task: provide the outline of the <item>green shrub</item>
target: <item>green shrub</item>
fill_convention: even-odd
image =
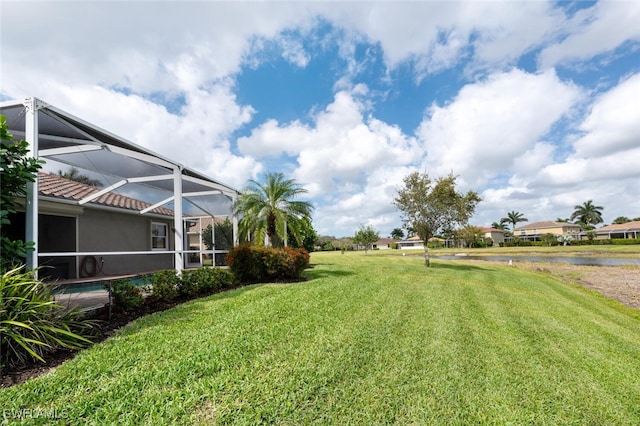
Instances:
[[[44,355],[57,349],[79,349],[92,343],[87,337],[95,322],[83,319],[80,312],[75,309],[68,309],[55,301],[51,292],[51,288],[35,278],[31,272],[24,272],[22,266],[3,273],[0,282],[0,367],[9,366],[16,366],[26,363],[30,358],[44,362]]]
[[[220,287],[221,288],[229,288],[234,286],[234,277],[231,270],[225,269],[216,268],[212,270],[214,275],[215,279]]]
[[[237,281],[241,283],[248,283],[267,282],[277,280],[288,280],[301,278],[303,270],[309,267],[309,254],[304,248],[276,248],[241,245],[229,251],[227,258],[227,264]]]
[[[123,311],[129,311],[140,307],[144,302],[144,298],[142,295],[142,290],[136,286],[128,279],[120,279],[112,282],[110,287],[111,293],[116,309]],[[109,284],[104,284],[108,291],[109,289]]]
[[[629,245],[640,244],[640,239],[621,239],[618,238],[609,240],[607,241],[610,241],[609,244],[616,245]],[[602,241],[606,241],[607,240],[602,240]]]
[[[180,280],[175,270],[171,269],[172,270],[163,270],[157,271],[151,274],[150,280],[152,287],[152,295],[156,297],[158,300],[165,301],[173,301],[178,295],[178,287]]]
[[[194,296],[200,294],[210,294],[220,289],[233,287],[233,275],[229,270],[220,268],[202,267],[194,270],[183,271],[182,279],[178,284],[178,290],[180,294],[188,296]]]
[[[200,292],[198,284],[201,279],[199,276],[200,269],[194,270],[187,270],[182,272],[182,276],[177,285],[177,290],[179,295],[191,297],[191,296],[195,296]]]

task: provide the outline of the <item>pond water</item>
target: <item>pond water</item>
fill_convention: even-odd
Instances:
[[[470,256],[442,255],[440,256],[429,256],[433,259],[448,260],[471,260],[502,261],[507,262],[511,260],[514,262],[521,261],[542,262],[565,263],[576,265],[614,266],[629,265],[640,265],[640,258],[613,258],[591,257],[561,257],[539,256]]]

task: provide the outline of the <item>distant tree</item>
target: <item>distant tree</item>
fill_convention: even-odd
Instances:
[[[550,233],[546,233],[541,236],[541,241],[545,243],[550,246],[554,245],[558,240],[557,239],[556,235]]]
[[[491,228],[500,230],[505,231],[509,231],[508,227],[506,223],[501,221],[502,222],[494,222],[491,224]]]
[[[456,191],[456,177],[452,174],[434,181],[425,173],[414,172],[404,177],[404,186],[398,190],[393,202],[396,207],[403,212],[406,229],[413,229],[422,240],[424,245],[425,266],[430,267],[428,240],[438,233],[453,228],[458,225],[465,225],[473,214],[477,205],[481,200],[480,196],[474,191],[469,191],[465,194]]]
[[[34,242],[27,242],[19,240],[13,240],[4,233],[9,229],[10,221],[9,215],[16,213],[17,202],[15,197],[26,196],[27,183],[35,181],[38,170],[42,168],[43,161],[28,156],[29,150],[29,144],[24,140],[14,141],[13,136],[8,130],[5,116],[0,115],[0,180],[1,184],[0,201],[0,273],[5,271],[24,262],[28,251],[33,250]],[[0,310],[3,307],[0,302]]]
[[[353,238],[353,243],[359,246],[364,246],[366,254],[372,244],[380,239],[379,234],[372,226],[368,225],[367,226],[361,225],[357,232],[355,234]]]
[[[343,251],[350,249],[351,249],[354,243],[352,238],[350,237],[342,237],[337,239],[335,243],[334,243],[336,247],[338,247]]]
[[[288,234],[288,245],[291,247],[301,247],[305,249],[309,252],[314,251],[315,246],[318,240],[318,235],[315,229],[314,229],[310,218],[303,218],[300,223],[299,232],[300,241],[297,240],[295,236],[291,233]]]
[[[473,248],[484,244],[484,234],[480,228],[470,225],[468,225],[457,231],[457,237],[465,243],[466,247]]]
[[[556,222],[565,223],[571,222],[569,218],[558,218],[557,217]]]
[[[404,238],[404,233],[402,229],[400,228],[394,228],[391,232],[390,236],[395,239],[399,239],[399,240]]]
[[[227,217],[224,222],[215,223],[214,235],[215,243],[215,250],[226,250],[231,248],[234,246],[233,235],[233,224]],[[208,250],[213,250],[212,229],[211,223],[203,231],[203,241]]]
[[[291,179],[286,179],[282,173],[270,173],[266,175],[264,184],[251,180],[234,205],[234,213],[243,215],[239,224],[241,237],[246,238],[251,236],[251,241],[259,245],[264,243],[264,236],[268,237],[269,244],[278,247],[283,245],[285,233],[291,234],[301,243],[301,229],[305,225],[304,220],[310,220],[313,207],[308,201],[295,201],[294,198],[308,191]]]
[[[80,173],[79,169],[73,167],[66,172],[58,171],[58,175],[64,178],[95,187],[102,187],[103,185],[101,181],[96,179],[93,179],[86,175]]]
[[[628,217],[622,216],[615,218],[614,221],[613,220],[612,224],[623,224],[631,221]]]
[[[570,219],[575,220],[586,230],[593,229],[595,225],[603,222],[602,215],[603,207],[594,205],[591,199],[581,205],[577,205],[573,208],[575,209]]]
[[[522,213],[514,211],[512,211],[507,214],[507,217],[502,218],[500,221],[503,223],[508,223],[512,224],[512,232],[514,236],[515,234],[515,228],[517,223],[522,222],[527,222],[528,220]]]
[[[565,246],[569,245],[573,239],[574,238],[570,235],[558,235],[557,238],[558,242]]]
[[[632,221],[640,221],[640,217],[635,217],[637,218],[633,218]]]

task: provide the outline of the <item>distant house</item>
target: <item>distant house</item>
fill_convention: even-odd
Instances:
[[[638,239],[640,236],[640,221],[632,221],[627,223],[619,224],[615,224],[604,226],[594,231],[598,239]]]
[[[580,225],[574,224],[567,222],[543,221],[538,222],[533,222],[517,228],[515,228],[515,236],[523,240],[537,241],[541,240],[541,236],[547,234],[552,234],[556,236],[564,235],[565,236],[571,236],[579,240],[582,229]]]
[[[485,238],[489,238],[493,241],[493,245],[498,245],[504,242],[504,230],[489,227],[485,227],[479,226],[478,228],[482,231]]]
[[[384,250],[392,248],[392,244],[396,243],[396,244],[400,241],[395,239],[389,238],[380,238],[379,240],[373,243],[372,247],[373,249],[377,249]]]
[[[219,216],[215,217],[209,216],[188,216],[184,218],[185,224],[185,229],[186,239],[189,251],[188,255],[189,263],[194,264],[201,264],[204,258],[211,258],[211,253],[202,254],[210,250],[205,243],[205,236],[211,226],[211,241],[220,241],[220,244],[214,243],[213,251],[215,252],[217,259],[215,265],[224,265],[224,254],[233,246],[232,235],[228,236],[231,241],[228,241],[224,238],[216,238],[216,233],[217,225],[223,224],[228,218]]]
[[[412,249],[423,248],[424,246],[423,241],[420,237],[416,236],[414,236],[401,241],[396,242],[396,247],[399,249]]]

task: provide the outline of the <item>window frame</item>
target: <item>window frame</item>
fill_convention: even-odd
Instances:
[[[169,251],[169,227],[167,223],[161,222],[152,221],[150,226],[151,232],[151,250],[156,251]],[[154,227],[159,226],[164,228],[164,235],[154,235]],[[165,243],[164,247],[157,247],[153,244],[159,239],[163,239]]]

